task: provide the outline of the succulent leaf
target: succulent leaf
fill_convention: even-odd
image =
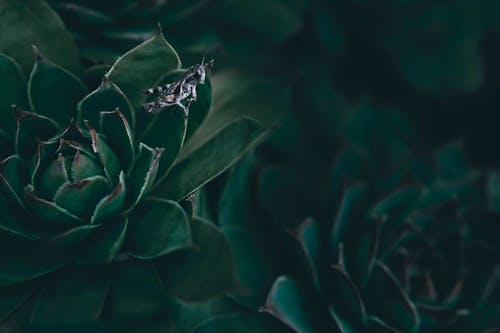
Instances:
[[[61,126],[67,126],[76,115],[76,107],[78,103],[87,93],[87,89],[83,83],[73,74],[50,62],[35,48],[35,54],[36,60],[28,84],[28,94],[31,111],[53,119]]]
[[[128,98],[132,105],[134,110],[139,110],[146,97],[142,91],[158,84],[162,77],[167,73],[180,68],[181,62],[179,57],[174,49],[165,39],[160,28],[158,33],[138,46],[129,51],[119,58],[116,61],[110,69],[107,75],[111,81],[115,83]]]
[[[31,323],[36,327],[48,327],[83,324],[89,322],[97,320],[101,314],[109,286],[109,273],[107,268],[98,267],[70,266],[68,268],[58,272],[53,281],[42,293],[31,316]]]
[[[141,259],[150,259],[165,255],[172,252],[191,247],[193,246],[190,228],[187,215],[183,210],[176,202],[159,199],[147,199],[133,209],[129,216],[130,220],[124,250],[132,256]]]
[[[187,156],[181,156],[176,163],[168,175],[159,183],[154,185],[153,195],[160,197],[164,197],[173,200],[180,200],[182,199],[224,171],[232,164],[242,157],[245,153],[262,140],[266,133],[265,129],[256,121],[249,119],[242,119],[234,122],[221,130]]]
[[[35,58],[31,49],[31,45],[35,45],[53,62],[66,69],[76,73],[80,71],[80,66],[77,50],[72,37],[64,27],[63,23],[57,14],[42,0],[30,0],[20,3],[14,0],[4,0],[0,7],[0,20],[3,32],[0,38],[0,52],[6,54],[15,59],[20,65],[26,77],[31,71]]]
[[[15,133],[15,120],[11,105],[17,104],[21,107],[27,106],[27,99],[24,79],[19,66],[14,59],[4,54],[0,53],[0,75],[7,84],[3,85],[0,90],[0,114],[3,120],[1,129],[12,135]]]
[[[100,131],[106,136],[106,140],[116,153],[122,167],[125,172],[128,172],[135,158],[135,149],[133,133],[126,119],[118,109],[110,112],[101,112],[100,119]]]
[[[232,255],[227,241],[220,230],[215,225],[200,219],[191,218],[190,224],[194,248],[175,252],[155,260],[155,264],[164,287],[170,295],[181,300],[191,302],[204,301],[231,291],[236,287],[236,281],[235,270]],[[172,271],[170,267],[179,267]]]
[[[277,279],[272,288],[265,305],[261,310],[266,312],[276,317],[296,332],[305,333],[312,333],[321,332],[323,328],[327,332],[341,332],[339,327],[332,321],[326,321],[324,310],[309,296],[311,296],[307,291],[302,289],[300,285],[292,279],[286,276],[282,276]]]
[[[86,120],[95,128],[99,128],[100,122],[100,113],[103,111],[112,111],[118,109],[125,117],[133,132],[135,129],[135,112],[130,102],[123,92],[105,75],[98,88],[83,98],[78,105],[78,118],[81,120]]]
[[[78,256],[78,262],[85,265],[101,265],[110,263],[119,253],[125,240],[128,224],[128,219],[124,217],[118,217],[111,220],[107,220],[105,224],[100,225],[98,229],[90,236],[85,247]]]
[[[127,189],[127,203],[130,208],[134,207],[150,189],[156,177],[161,157],[163,153],[164,149],[160,148],[152,148],[142,143],[141,143],[139,147],[137,158],[128,178]]]

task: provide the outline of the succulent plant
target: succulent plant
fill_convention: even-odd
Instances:
[[[450,144],[435,152],[434,157],[416,157],[410,148],[419,137],[408,135],[412,131],[400,113],[375,108],[369,102],[355,107],[338,103],[337,108],[343,121],[328,133],[341,139],[329,138],[324,131],[314,132],[307,122],[298,122],[296,113],[289,114],[283,126],[251,156],[240,162],[226,181],[212,193],[220,193],[220,200],[200,196],[198,210],[218,222],[228,238],[235,255],[242,288],[231,296],[249,312],[240,315],[264,332],[485,332],[499,327],[498,313],[499,309],[497,266],[498,246],[495,241],[498,225],[498,175],[477,170],[468,163],[460,144]],[[215,318],[199,327],[200,332],[247,332],[233,316]],[[278,319],[283,325],[273,322],[269,315]]]
[[[282,115],[288,94],[282,90],[265,101],[250,103],[256,94],[271,90],[280,82],[233,71],[222,71],[198,88],[198,100],[192,103],[187,118],[181,108],[170,108],[154,114],[146,113],[142,105],[146,99],[143,90],[163,82],[168,82],[183,73],[179,57],[160,31],[116,60],[97,87],[82,73],[75,45],[57,15],[42,0],[28,0],[21,5],[15,0],[0,1],[0,75],[2,79],[0,95],[1,132],[0,167],[1,196],[0,229],[1,246],[0,263],[0,330],[9,332],[50,331],[156,332],[160,331],[191,332],[198,321],[233,308],[222,296],[237,285],[232,256],[225,237],[216,225],[193,215],[185,198],[226,169],[262,139]]]

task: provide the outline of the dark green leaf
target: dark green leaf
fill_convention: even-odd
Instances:
[[[66,264],[71,253],[53,245],[21,238],[5,232],[0,232],[0,241],[3,248],[9,250],[0,252],[0,285],[3,286],[22,281],[27,281],[42,276],[58,269]]]
[[[307,264],[308,269],[316,288],[321,288],[321,284],[320,277],[322,273],[322,265],[325,264],[324,259],[325,259],[322,255],[322,244],[320,235],[321,233],[316,221],[312,218],[308,218],[294,229],[290,230],[289,232],[296,242]]]
[[[164,150],[163,148],[152,148],[142,143],[139,146],[138,156],[127,180],[127,202],[129,207],[135,206],[150,189],[156,177],[160,160]]]
[[[19,65],[11,58],[4,54],[0,54],[0,77],[2,77],[2,83],[0,91],[0,114],[2,118],[2,123],[1,128],[12,135],[15,133],[15,129],[16,121],[13,114],[11,105],[15,104],[21,107],[25,107],[27,106],[25,82],[22,75]]]
[[[169,72],[180,67],[180,60],[178,55],[169,43],[165,40],[160,30],[154,36],[125,54],[116,61],[109,71],[108,76],[113,82],[115,82],[130,100],[134,109],[137,110],[145,100],[144,90],[154,86],[159,82],[161,78]]]
[[[0,130],[0,160],[2,160],[11,155],[14,153],[14,142],[10,135],[9,135],[5,132],[2,130]]]
[[[335,323],[333,319],[326,317],[325,310],[321,308],[321,304],[311,297],[297,282],[286,276],[281,276],[275,282],[271,290],[265,305],[262,310],[274,316],[298,333],[341,332]]]
[[[0,162],[0,179],[1,183],[5,190],[8,196],[9,196],[22,206],[22,200],[24,188],[28,183],[29,176],[28,173],[28,169],[24,161],[23,161],[16,155],[12,155]]]
[[[240,281],[241,291],[231,296],[237,301],[249,307],[258,308],[264,303],[270,287],[278,275],[281,268],[281,252],[277,251],[276,242],[272,234],[265,232],[265,228],[261,230],[256,222],[260,217],[257,213],[253,203],[252,190],[254,183],[252,176],[252,156],[248,156],[237,165],[228,180],[218,207],[220,225],[229,242],[236,259],[235,261]]]
[[[48,284],[48,285],[41,295],[31,317],[31,322],[34,326],[43,327],[54,327],[65,325],[80,324],[97,320],[101,313],[109,286],[109,271],[105,268],[92,268],[80,266],[70,266],[57,274]]]
[[[90,178],[86,178],[80,181],[72,183],[67,183],[60,187],[55,194],[54,199],[55,204],[67,210],[73,214],[86,220],[90,219],[98,202],[108,194],[111,190],[109,183],[105,177],[101,176],[95,176]]]
[[[91,126],[89,122],[85,122],[88,129],[90,133],[92,141],[92,147],[93,151],[99,158],[104,169],[107,178],[111,185],[111,186],[115,186],[118,182],[121,169],[120,163],[117,156],[111,148],[105,141],[100,134],[95,131]]]
[[[136,206],[129,215],[129,225],[124,250],[135,257],[143,259],[149,259],[165,255],[180,249],[187,248],[192,246],[191,234],[187,216],[183,209],[175,202],[161,199],[149,199]]]
[[[51,202],[37,196],[34,192],[34,188],[30,185],[25,188],[25,203],[30,210],[35,216],[39,217],[47,224],[51,225],[56,228],[69,228],[78,226],[84,224],[85,221],[59,206]]]
[[[263,139],[266,133],[260,125],[254,121],[249,119],[244,119],[231,124],[211,137],[211,139],[195,150],[188,156],[178,161],[164,180],[154,186],[153,195],[170,199],[177,201],[188,195],[227,169],[250,149]]]
[[[0,288],[0,321],[2,321],[19,308],[22,304],[26,302],[29,297],[33,294],[38,287],[37,283],[31,282],[17,284],[6,287]]]
[[[329,296],[330,303],[332,304],[332,312],[339,318],[338,321],[341,325],[345,322],[350,323],[349,326],[358,328],[365,327],[366,323],[366,313],[363,301],[357,288],[349,276],[344,272],[342,268],[338,266],[334,266],[329,273],[327,281],[329,290],[331,294]]]
[[[87,92],[85,85],[73,74],[52,63],[47,60],[35,48],[36,61],[28,83],[28,93],[31,111],[53,119],[62,126],[67,126],[72,118],[76,116],[78,102],[84,97]]]
[[[185,140],[187,120],[183,111],[179,108],[171,108],[173,109],[165,110],[154,116],[145,130],[144,135],[141,141],[150,146],[155,147],[161,147],[165,150],[160,161],[158,173],[158,179],[155,181],[158,182],[165,178],[172,165],[177,157]]]
[[[245,153],[261,141],[269,128],[276,125],[281,119],[287,108],[290,91],[287,86],[281,82],[264,78],[257,78],[251,74],[236,72],[224,72],[212,77],[213,101],[212,109],[205,120],[183,148],[176,163],[171,172],[163,181],[155,185],[156,189],[155,195],[175,200],[181,199],[225,170]]]
[[[303,23],[300,10],[296,10],[285,1],[279,0],[271,0],[263,2],[257,2],[250,0],[243,0],[237,1],[223,0],[218,2],[215,8],[220,19],[242,27],[274,43],[279,43],[284,41],[289,38],[300,29]],[[259,15],[254,15],[254,13],[259,13]]]
[[[130,127],[126,119],[118,109],[110,112],[101,112],[100,119],[100,127],[101,131],[105,136],[107,142],[116,154],[120,162],[122,169],[127,173],[135,158],[134,136]]]
[[[385,265],[377,261],[374,265],[369,279],[362,292],[362,296],[366,303],[367,312],[378,317],[384,322],[397,329],[404,332],[415,332],[419,330],[420,324],[420,316],[415,306],[405,293],[395,277]],[[384,307],[380,306],[383,301]]]
[[[124,242],[128,224],[128,221],[126,217],[117,217],[117,218],[107,221],[98,227],[88,240],[86,244],[86,248],[82,250],[78,258],[79,263],[91,265],[98,265],[111,262],[116,256],[120,250]]]
[[[111,81],[105,76],[102,81],[102,82],[98,88],[86,96],[78,105],[78,118],[81,120],[88,120],[93,127],[98,128],[100,119],[99,119],[101,111],[112,111],[118,109],[124,115],[133,132],[135,128],[135,114],[129,100],[121,90]]]
[[[64,68],[76,73],[80,71],[80,65],[76,47],[71,36],[65,29],[62,21],[52,9],[42,0],[28,0],[21,2],[14,0],[3,0],[0,6],[0,29],[2,33],[0,37],[0,52],[8,55],[15,59],[20,65],[26,75],[31,71],[35,59],[30,45],[36,45],[51,61]]]
[[[235,332],[242,333],[268,333],[287,332],[291,332],[276,321],[263,315],[253,314],[233,314],[235,315],[222,316],[207,320],[207,321],[200,324],[194,331],[194,333],[231,333]]]
[[[68,176],[65,157],[61,153],[60,155],[47,166],[40,176],[39,184],[37,184],[37,191],[40,195],[48,200],[52,200],[57,190],[65,183],[69,182],[69,178]]]
[[[111,284],[103,315],[104,319],[123,324],[129,322],[137,321],[137,319],[151,318],[165,313],[168,308],[170,300],[165,294],[160,281],[152,263],[148,261],[130,261],[116,262],[112,264],[112,275]]]
[[[16,150],[17,154],[22,158],[29,161],[35,154],[37,148],[40,141],[45,141],[53,137],[59,130],[58,125],[52,120],[41,115],[24,111],[16,107],[15,110],[17,121],[17,126],[15,142]]]
[[[227,241],[221,231],[214,225],[208,222],[198,219],[192,219],[191,224],[192,236],[195,248],[176,252],[155,260],[156,266],[165,288],[169,294],[182,300],[191,302],[202,301],[221,295],[234,289],[236,285],[235,269],[231,252]]]
[[[348,184],[343,191],[342,197],[337,210],[330,234],[330,251],[332,256],[335,257],[340,245],[348,240],[351,225],[352,225],[351,221],[357,221],[362,218],[362,214],[360,214],[360,209],[365,200],[366,188],[360,184]]]
[[[119,214],[123,210],[125,202],[126,196],[126,190],[125,175],[123,171],[120,174],[119,181],[114,190],[108,195],[100,200],[97,204],[91,220],[92,224],[100,223],[104,221],[109,218],[113,217]]]

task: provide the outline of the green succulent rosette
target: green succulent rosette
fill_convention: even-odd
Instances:
[[[414,154],[411,149],[416,139],[410,134],[415,131],[401,114],[365,102],[358,105],[337,103],[339,121],[331,138],[316,129],[323,123],[296,120],[302,113],[289,113],[283,126],[251,156],[244,159],[223,183],[211,185],[211,193],[219,193],[219,201],[201,194],[198,201],[199,213],[217,221],[231,244],[241,281],[241,289],[232,295],[232,299],[247,309],[236,315],[214,319],[200,326],[199,332],[250,332],[257,326],[259,332],[484,332],[498,328],[499,322],[498,277],[497,273],[498,249],[495,240],[499,221],[498,208],[498,174],[476,169],[468,163],[460,144],[450,144],[433,153]],[[318,113],[309,115],[317,120]]]
[[[81,70],[75,45],[57,15],[41,0],[28,0],[21,7],[17,1],[1,1],[0,6],[0,25],[7,30],[0,38],[0,113],[2,117],[0,148],[1,209],[0,214],[0,328],[9,332],[125,331],[130,332],[191,332],[198,322],[235,308],[223,296],[238,286],[232,255],[225,236],[215,224],[193,215],[186,197],[226,169],[266,136],[273,124],[281,118],[288,95],[285,89],[274,95],[270,104],[249,103],[255,92],[266,91],[279,84],[276,80],[252,77],[235,71],[223,71],[212,76],[210,81],[198,87],[198,100],[192,103],[188,118],[181,109],[172,108],[153,115],[145,112],[142,106],[146,99],[143,90],[173,80],[185,71],[176,52],[159,31],[117,59],[98,84],[94,85],[97,72]],[[19,32],[14,40],[8,29]],[[53,46],[63,51],[54,53]],[[234,89],[236,81],[242,89]]]

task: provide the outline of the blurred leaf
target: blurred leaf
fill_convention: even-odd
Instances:
[[[194,245],[193,249],[178,251],[155,260],[156,266],[164,286],[169,294],[179,299],[190,302],[202,301],[222,295],[235,289],[236,283],[235,269],[232,254],[228,243],[221,231],[214,225],[201,219],[191,218],[191,230]],[[172,266],[177,268],[172,270]]]
[[[80,266],[71,266],[60,272],[48,285],[42,294],[31,317],[31,323],[36,326],[55,326],[73,324],[81,324],[90,321],[94,321],[98,319],[101,313],[109,286],[109,281],[108,270],[105,268],[92,268]]]
[[[274,316],[298,333],[340,332],[333,319],[328,320],[326,316],[323,317],[324,313],[320,303],[310,297],[312,296],[299,286],[297,282],[285,276],[281,276],[275,282],[262,311],[266,312]]]
[[[254,332],[265,333],[290,332],[290,330],[288,330],[277,322],[262,315],[252,314],[236,314],[234,315],[218,317],[214,319],[210,319],[198,326],[194,331],[194,333],[230,333],[234,332],[243,333],[256,333]]]
[[[0,86],[0,115],[2,118],[2,123],[1,128],[10,134],[14,134],[16,122],[14,116],[11,105],[14,104],[22,108],[27,105],[26,91],[25,82],[22,75],[21,69],[17,63],[10,57],[4,54],[0,54],[0,77],[2,77],[2,83]]]
[[[81,71],[76,47],[71,36],[65,29],[62,21],[52,9],[43,0],[26,0],[21,2],[14,0],[3,0],[0,4],[0,29],[2,33],[0,37],[0,52],[8,55],[16,60],[20,65],[26,76],[31,72],[35,58],[30,45],[35,45],[49,60],[62,67],[72,72],[77,73]]]

